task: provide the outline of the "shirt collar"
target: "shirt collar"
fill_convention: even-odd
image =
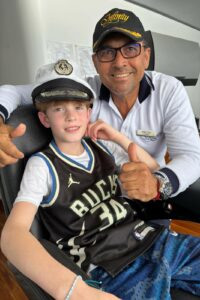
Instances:
[[[152,89],[154,90],[155,88],[153,84],[152,79],[145,73],[140,83],[139,93],[138,98],[140,103],[142,103],[150,94]],[[106,101],[108,102],[110,97],[110,93],[109,89],[102,84],[100,90],[99,99],[102,100]]]

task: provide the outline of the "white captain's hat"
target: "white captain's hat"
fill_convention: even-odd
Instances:
[[[39,68],[36,77],[36,84],[32,92],[32,98],[34,103],[39,102],[47,102],[53,100],[91,100],[95,97],[95,93],[90,86],[83,75],[81,75],[80,71],[76,63],[68,60],[63,59],[54,63],[45,65]]]

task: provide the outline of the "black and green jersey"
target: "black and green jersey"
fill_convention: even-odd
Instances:
[[[69,253],[73,259],[86,272],[90,264],[101,266],[112,275],[116,274],[126,265],[131,262],[142,252],[147,248],[146,243],[146,239],[153,241],[155,232],[154,228],[137,218],[135,212],[121,195],[118,179],[117,170],[113,158],[104,146],[99,143],[88,139],[82,141],[84,147],[88,154],[89,158],[88,166],[86,167],[67,156],[62,153],[53,141],[50,144],[44,151],[36,154],[44,159],[49,169],[52,179],[52,186],[51,193],[42,202],[39,209],[39,214],[51,240],[56,243],[60,249]]]

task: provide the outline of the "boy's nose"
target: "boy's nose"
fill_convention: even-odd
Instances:
[[[71,112],[67,111],[69,112],[66,112],[65,117],[66,120],[71,121],[75,120],[76,118],[75,113]]]

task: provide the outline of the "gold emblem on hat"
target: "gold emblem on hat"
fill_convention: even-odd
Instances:
[[[73,69],[72,65],[66,60],[64,59],[60,60],[54,65],[54,70],[55,70],[57,74],[62,75],[70,75],[72,73]]]

